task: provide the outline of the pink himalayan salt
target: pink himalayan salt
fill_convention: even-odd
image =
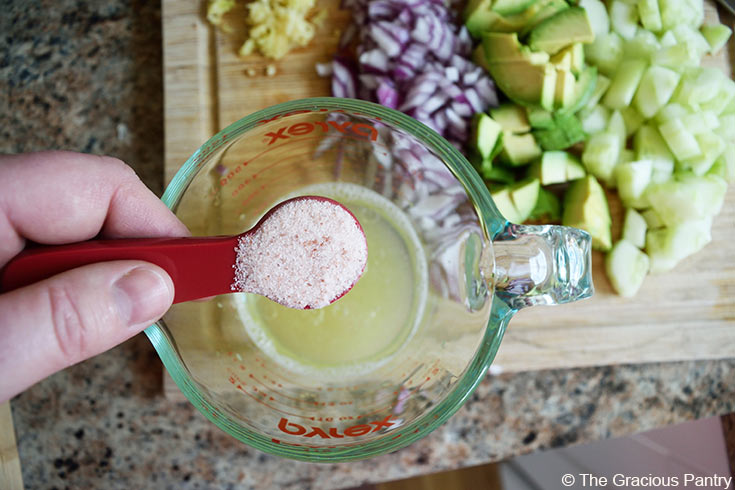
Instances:
[[[304,198],[291,201],[277,207],[256,229],[240,238],[236,249],[235,280],[232,289],[236,291],[247,291],[262,295],[291,308],[320,308],[326,306],[346,293],[361,276],[367,262],[367,243],[362,229],[352,214],[336,202],[320,199]]]

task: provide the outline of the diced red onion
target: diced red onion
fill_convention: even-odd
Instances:
[[[352,22],[345,31],[340,43],[340,51],[332,67],[332,79],[333,95],[365,98],[405,112],[444,136],[457,147],[461,147],[467,137],[470,119],[475,112],[481,112],[498,102],[494,84],[485,71],[468,59],[472,49],[472,40],[466,28],[462,26],[455,11],[450,10],[444,0],[343,0],[341,4],[352,12]],[[357,58],[357,64],[348,63],[343,57],[352,42]],[[323,67],[316,70],[321,73],[327,73]]]

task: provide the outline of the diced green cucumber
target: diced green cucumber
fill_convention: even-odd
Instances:
[[[720,124],[718,128],[714,131],[722,138],[732,144],[735,144],[735,114],[725,114],[720,116],[719,120]]]
[[[675,71],[662,66],[650,65],[645,71],[641,79],[634,98],[634,106],[642,116],[648,119],[653,117],[670,99],[675,91],[680,79],[680,75]]]
[[[654,53],[651,57],[651,63],[667,67],[681,72],[685,67],[695,67],[699,65],[701,58],[696,49],[689,44],[674,44],[674,45],[662,47],[658,52]]]
[[[645,121],[645,118],[634,108],[629,106],[623,108],[619,111],[623,119],[626,132],[626,138],[631,136],[635,134]]]
[[[727,26],[722,24],[717,24],[713,25],[705,25],[701,26],[700,31],[709,44],[709,53],[716,54],[726,44],[732,33],[731,29]]]
[[[663,107],[656,113],[655,118],[655,122],[659,124],[663,124],[663,123],[673,119],[680,119],[686,116],[691,113],[691,109],[688,108],[680,104],[675,102],[671,102]]]
[[[532,220],[540,220],[546,223],[551,222],[558,222],[561,218],[561,204],[558,198],[553,193],[546,189],[540,188],[536,205],[527,219]]]
[[[605,260],[606,274],[616,292],[623,297],[633,297],[639,290],[642,285],[645,278],[649,271],[649,260],[648,256],[634,245],[625,239],[620,239],[612,248],[606,256]]]
[[[626,139],[627,135],[627,131],[624,118],[621,112],[615,109],[612,113],[608,121],[607,131],[617,136],[620,142],[621,147],[625,146]]]
[[[572,180],[583,177],[587,174],[578,159],[570,153],[563,151],[545,151],[541,159],[533,164],[530,171],[531,176],[538,177],[542,185],[548,185],[566,182]]]
[[[646,221],[642,215],[632,208],[627,208],[624,217],[622,233],[622,238],[629,241],[639,249],[643,249],[645,246],[645,242],[647,229],[647,225]]]
[[[504,103],[497,107],[489,110],[490,115],[494,121],[498,123],[504,131],[509,131],[513,133],[524,133],[530,131],[531,127],[528,120],[525,109],[517,104],[509,103]]]
[[[659,273],[671,270],[683,259],[699,251],[711,241],[711,218],[701,220],[680,222],[674,225],[662,228],[649,230],[646,237],[646,248],[650,261],[650,273]]]
[[[582,155],[582,160],[588,172],[598,178],[606,182],[611,180],[620,155],[621,145],[619,136],[609,131],[603,131],[592,135],[588,140]]]
[[[675,0],[659,0],[659,7],[661,15],[662,24],[662,28],[666,30],[670,29],[680,24],[685,23],[694,26],[699,26],[703,18],[703,2],[699,1]]]
[[[710,169],[709,174],[717,176],[729,183],[735,183],[735,145],[727,145],[722,154],[717,159],[714,164]]]
[[[589,175],[583,178],[572,181],[565,194],[562,221],[562,225],[580,228],[591,234],[593,248],[604,251],[609,250],[612,244],[611,235],[611,220],[606,196],[604,190],[593,176]]]
[[[658,52],[661,48],[659,41],[655,34],[646,30],[640,29],[632,39],[624,41],[624,55],[626,59],[631,59],[635,58],[644,60],[649,63],[654,54]]]
[[[580,0],[578,5],[586,10],[593,32],[596,37],[608,33],[610,29],[610,23],[608,14],[604,3],[599,0]]]
[[[639,209],[647,207],[648,204],[645,198],[644,193],[651,181],[653,166],[651,160],[640,160],[636,161],[621,163],[616,167],[615,172],[618,193],[624,206]]]
[[[725,75],[718,68],[704,67],[695,67],[697,68],[687,69],[682,77],[679,85],[672,99],[673,102],[677,102],[694,110],[699,110],[701,104],[711,100],[718,95],[722,86],[726,79]]]
[[[602,105],[598,105],[591,109],[585,109],[580,112],[580,116],[583,130],[589,134],[593,134],[603,130],[607,127],[608,122],[611,112],[608,108]]]
[[[649,31],[659,32],[662,28],[662,23],[658,1],[659,0],[639,0],[637,5],[641,24]]]
[[[696,135],[717,129],[720,125],[720,121],[716,114],[712,111],[704,110],[699,111],[686,114],[680,117],[680,119],[689,132]]]
[[[633,141],[633,146],[638,159],[649,159],[653,160],[660,159],[667,160],[673,163],[674,158],[666,143],[657,128],[651,124],[646,124],[639,129],[634,136]]]
[[[599,72],[609,77],[615,74],[624,54],[624,47],[622,38],[615,32],[611,32],[597,36],[591,44],[585,45],[585,55],[588,61],[597,67]]]
[[[674,172],[675,165],[673,160],[662,158],[654,158],[656,157],[650,159],[653,167],[651,179],[651,182],[658,183],[665,182],[671,179]]]
[[[612,79],[611,84],[603,98],[603,104],[613,109],[621,109],[630,105],[643,75],[647,67],[647,61],[639,59],[631,59],[623,61]],[[626,5],[618,1],[613,4]]]
[[[725,143],[721,137],[710,131],[707,131],[694,135],[702,151],[702,155],[685,160],[677,162],[677,171],[690,171],[695,175],[700,176],[706,174],[710,169],[717,158],[721,155],[725,148]]]
[[[645,193],[646,198],[666,226],[671,226],[686,221],[700,221],[718,214],[723,205],[727,184],[723,179],[713,175],[705,175],[703,176],[682,176],[677,179],[661,183],[653,183],[649,185]]]
[[[641,215],[644,219],[646,223],[648,230],[661,228],[665,226],[662,220],[658,214],[654,209],[647,209],[642,212]]]
[[[696,29],[687,24],[677,24],[671,31],[677,40],[677,44],[688,44],[694,49],[700,58],[709,52],[711,48],[705,37]]]
[[[624,39],[632,39],[635,35],[638,29],[638,10],[635,4],[629,4],[619,0],[613,0],[609,8],[610,19],[612,30],[618,33]]]
[[[660,125],[658,129],[675,157],[679,160],[683,160],[701,155],[701,150],[695,136],[690,132],[686,128],[680,119],[672,119]]]
[[[474,116],[474,124],[471,139],[471,143],[483,159],[491,159],[502,145],[502,129],[501,125],[485,113],[479,113]]]

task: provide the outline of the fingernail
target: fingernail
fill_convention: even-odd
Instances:
[[[159,319],[166,311],[172,302],[173,292],[169,285],[169,281],[164,278],[159,271],[143,267],[139,267],[130,271],[116,281],[112,288],[113,294],[120,316],[127,325],[132,326],[147,322],[152,323]]]

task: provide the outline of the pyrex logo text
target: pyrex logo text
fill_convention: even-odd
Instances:
[[[389,428],[396,423],[390,421],[391,415],[379,421],[373,421],[366,424],[359,424],[346,428],[341,435],[336,427],[331,427],[324,429],[317,427],[305,427],[299,424],[289,421],[286,417],[282,417],[279,422],[278,427],[284,433],[296,436],[301,436],[307,438],[318,436],[323,439],[354,437],[362,436],[369,433],[378,431],[383,428]]]
[[[341,122],[333,121],[318,121],[316,122],[302,122],[287,126],[282,126],[275,131],[266,133],[264,141],[267,141],[268,146],[281,139],[286,140],[291,136],[300,136],[308,134],[319,128],[325,133],[332,129],[344,134],[351,134],[374,141],[377,139],[378,133],[374,127],[368,124],[362,123],[354,123],[350,121]]]

